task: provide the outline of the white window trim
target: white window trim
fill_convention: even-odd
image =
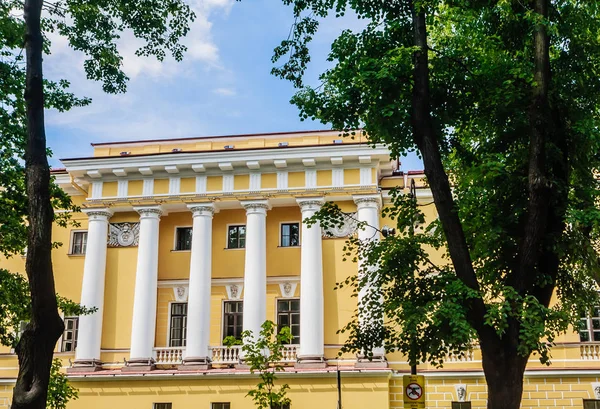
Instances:
[[[191,225],[177,225],[175,226],[174,227],[174,231],[173,246],[171,252],[183,252],[181,253],[187,252],[191,252],[191,248],[190,250],[177,250],[177,230],[180,228],[192,228],[192,235],[193,233],[193,226]]]
[[[170,343],[171,323],[172,313],[172,304],[188,304],[188,301],[182,302],[174,300],[173,301],[169,301],[168,306],[168,318],[167,327],[166,342],[166,346],[167,348],[171,348]],[[187,325],[186,328],[186,346],[178,347],[180,348],[186,348],[187,344]]]
[[[278,301],[280,300],[284,300],[289,301],[296,300],[300,301],[300,297],[298,296],[299,297],[294,296],[294,297],[287,298],[283,297],[275,297],[275,302],[274,309],[275,313],[274,322],[277,332],[278,322]],[[299,344],[284,344],[287,346],[295,346],[299,347],[301,345]],[[303,336],[301,332],[300,337]]]
[[[75,254],[73,253],[74,239],[75,233],[78,233],[83,232],[88,233],[88,229],[74,229],[76,230],[71,230],[70,235],[70,240],[69,251],[68,255],[71,256],[85,256],[86,253],[79,253]],[[86,238],[86,252],[87,250],[87,236]]]
[[[282,221],[279,223],[278,232],[278,248],[300,248],[302,244],[302,221],[294,220],[292,221]],[[292,224],[296,222],[299,226],[299,242],[298,246],[282,246],[282,225],[285,224]]]
[[[224,250],[245,250],[246,248],[247,247],[241,248],[230,248],[228,247],[229,241],[228,239],[229,235],[229,230],[230,226],[242,226],[246,227],[246,223],[230,223],[226,225],[225,244]],[[248,237],[244,238],[247,239],[247,238]]]
[[[224,333],[224,319],[225,315],[224,306],[226,302],[242,302],[243,304],[243,299],[236,299],[232,300],[225,298],[224,297],[221,301],[221,310],[220,331],[220,339],[219,341],[220,345],[218,346],[225,346],[223,345]],[[246,312],[244,311],[241,313],[243,314]]]
[[[63,340],[64,334],[66,330],[66,326],[65,329],[61,334],[60,339],[59,337],[57,348],[57,352],[64,353],[75,353],[76,349],[76,348],[72,351],[64,351],[63,348]],[[65,317],[64,313],[60,313],[62,321],[64,322],[65,318],[79,318],[79,316],[69,316]],[[79,320],[77,320],[77,333],[79,330]],[[76,336],[75,343],[77,342],[77,338]]]

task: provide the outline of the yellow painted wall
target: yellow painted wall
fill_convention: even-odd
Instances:
[[[173,212],[161,217],[159,241],[158,272],[159,280],[172,279],[189,279],[190,251],[174,251],[175,247],[175,236],[177,227],[190,227],[193,225],[191,212],[187,211],[181,212]]]
[[[272,189],[277,187],[277,177],[276,173],[263,173],[261,176],[261,188],[264,189]]]
[[[249,175],[247,174],[243,174],[239,175],[235,175],[234,178],[234,190],[248,190],[249,188]]]
[[[141,196],[143,192],[143,180],[130,180],[128,183],[128,196]]]
[[[169,193],[169,179],[155,179],[154,182],[154,194],[165,194]]]
[[[345,169],[344,172],[344,183],[348,185],[356,185],[360,184],[360,170],[358,169]]]
[[[243,277],[244,273],[245,253],[245,249],[227,249],[227,225],[233,224],[236,225],[246,225],[246,217],[245,210],[241,209],[235,210],[229,210],[216,213],[213,219],[213,225],[212,274],[213,278],[224,277]]]
[[[222,176],[208,176],[207,179],[207,191],[211,192],[212,191],[222,191],[223,184],[222,183]]]
[[[304,187],[305,185],[305,173],[303,172],[289,172],[288,175],[288,186],[291,188]]]
[[[103,185],[102,193],[102,197],[113,197],[117,196],[118,184],[119,183],[115,181],[113,182],[104,182]]]
[[[183,193],[194,193],[196,189],[196,181],[195,177],[191,177],[193,178],[182,178],[180,182],[180,192]]]
[[[318,171],[317,172],[317,186],[331,186],[332,184],[332,171],[330,170],[320,170]]]

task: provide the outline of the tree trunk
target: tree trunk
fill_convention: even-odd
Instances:
[[[19,372],[13,395],[12,409],[45,409],[46,400],[54,347],[65,327],[58,312],[51,259],[53,211],[50,199],[50,173],[47,159],[44,123],[44,106],[42,60],[43,39],[41,29],[42,0],[26,0],[24,4],[24,17],[26,25],[25,44],[27,62],[26,72],[25,98],[27,115],[27,140],[25,156],[29,227],[26,268],[31,295],[31,319],[16,348],[19,364]]]

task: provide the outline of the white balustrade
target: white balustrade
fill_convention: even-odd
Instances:
[[[177,365],[182,363],[183,353],[186,347],[164,347],[160,348],[154,348],[154,360],[157,365]]]
[[[213,346],[209,348],[211,352],[211,360],[213,364],[236,364],[240,362],[240,358],[241,346],[234,346],[230,347],[222,346]]]
[[[580,356],[582,360],[600,360],[600,343],[580,344]]]
[[[296,362],[297,360],[297,354],[299,347],[298,345],[285,345],[282,352],[283,357],[282,358],[282,362]]]
[[[464,351],[464,355],[452,354],[451,352],[447,357],[446,362],[470,362],[474,361],[474,354],[473,350],[466,350],[468,351]]]

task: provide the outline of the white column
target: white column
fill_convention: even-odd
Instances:
[[[192,366],[199,369],[207,369],[210,362],[209,347],[211,290],[211,271],[212,265],[211,261],[212,249],[212,221],[215,210],[214,203],[200,203],[187,205],[193,214],[193,231],[192,236],[189,287],[187,331],[187,344],[185,354],[185,366],[188,370]]]
[[[241,204],[246,210],[247,218],[246,227],[245,250],[245,263],[243,309],[243,331],[251,330],[254,336],[258,335],[262,325],[266,319],[266,215],[269,208],[268,200],[258,200],[254,201],[242,201]]]
[[[84,266],[81,299],[81,305],[90,308],[94,307],[98,310],[91,314],[80,316],[75,362],[76,366],[94,366],[100,359],[103,312],[106,263],[108,227],[108,221],[113,213],[110,209],[83,209],[82,211],[87,214],[89,222],[88,226],[87,245]]]
[[[362,196],[354,196],[354,201],[357,206],[357,217],[359,221],[366,224],[358,230],[358,237],[361,242],[372,241],[379,241],[380,237],[379,226],[380,209],[381,199],[379,195],[366,195]],[[362,301],[367,293],[373,289],[365,286],[359,291],[358,298],[359,303]],[[385,352],[383,347],[376,347],[372,352],[374,357],[383,357]],[[359,323],[365,320],[361,318],[361,311],[359,311]],[[362,266],[359,258],[359,275]],[[368,268],[371,270],[377,267],[371,266]]]
[[[322,238],[321,227],[319,223],[308,226],[305,220],[315,214],[324,203],[323,198],[303,198],[297,200],[302,213],[301,252],[301,280],[300,303],[300,350],[298,357],[300,361],[324,362],[324,305],[322,251]]]
[[[162,210],[160,206],[135,207],[134,209],[140,214],[140,222],[138,252],[133,312],[130,357],[130,366],[144,366],[151,367],[153,360],[153,349],[155,337],[157,298],[159,223]]]

